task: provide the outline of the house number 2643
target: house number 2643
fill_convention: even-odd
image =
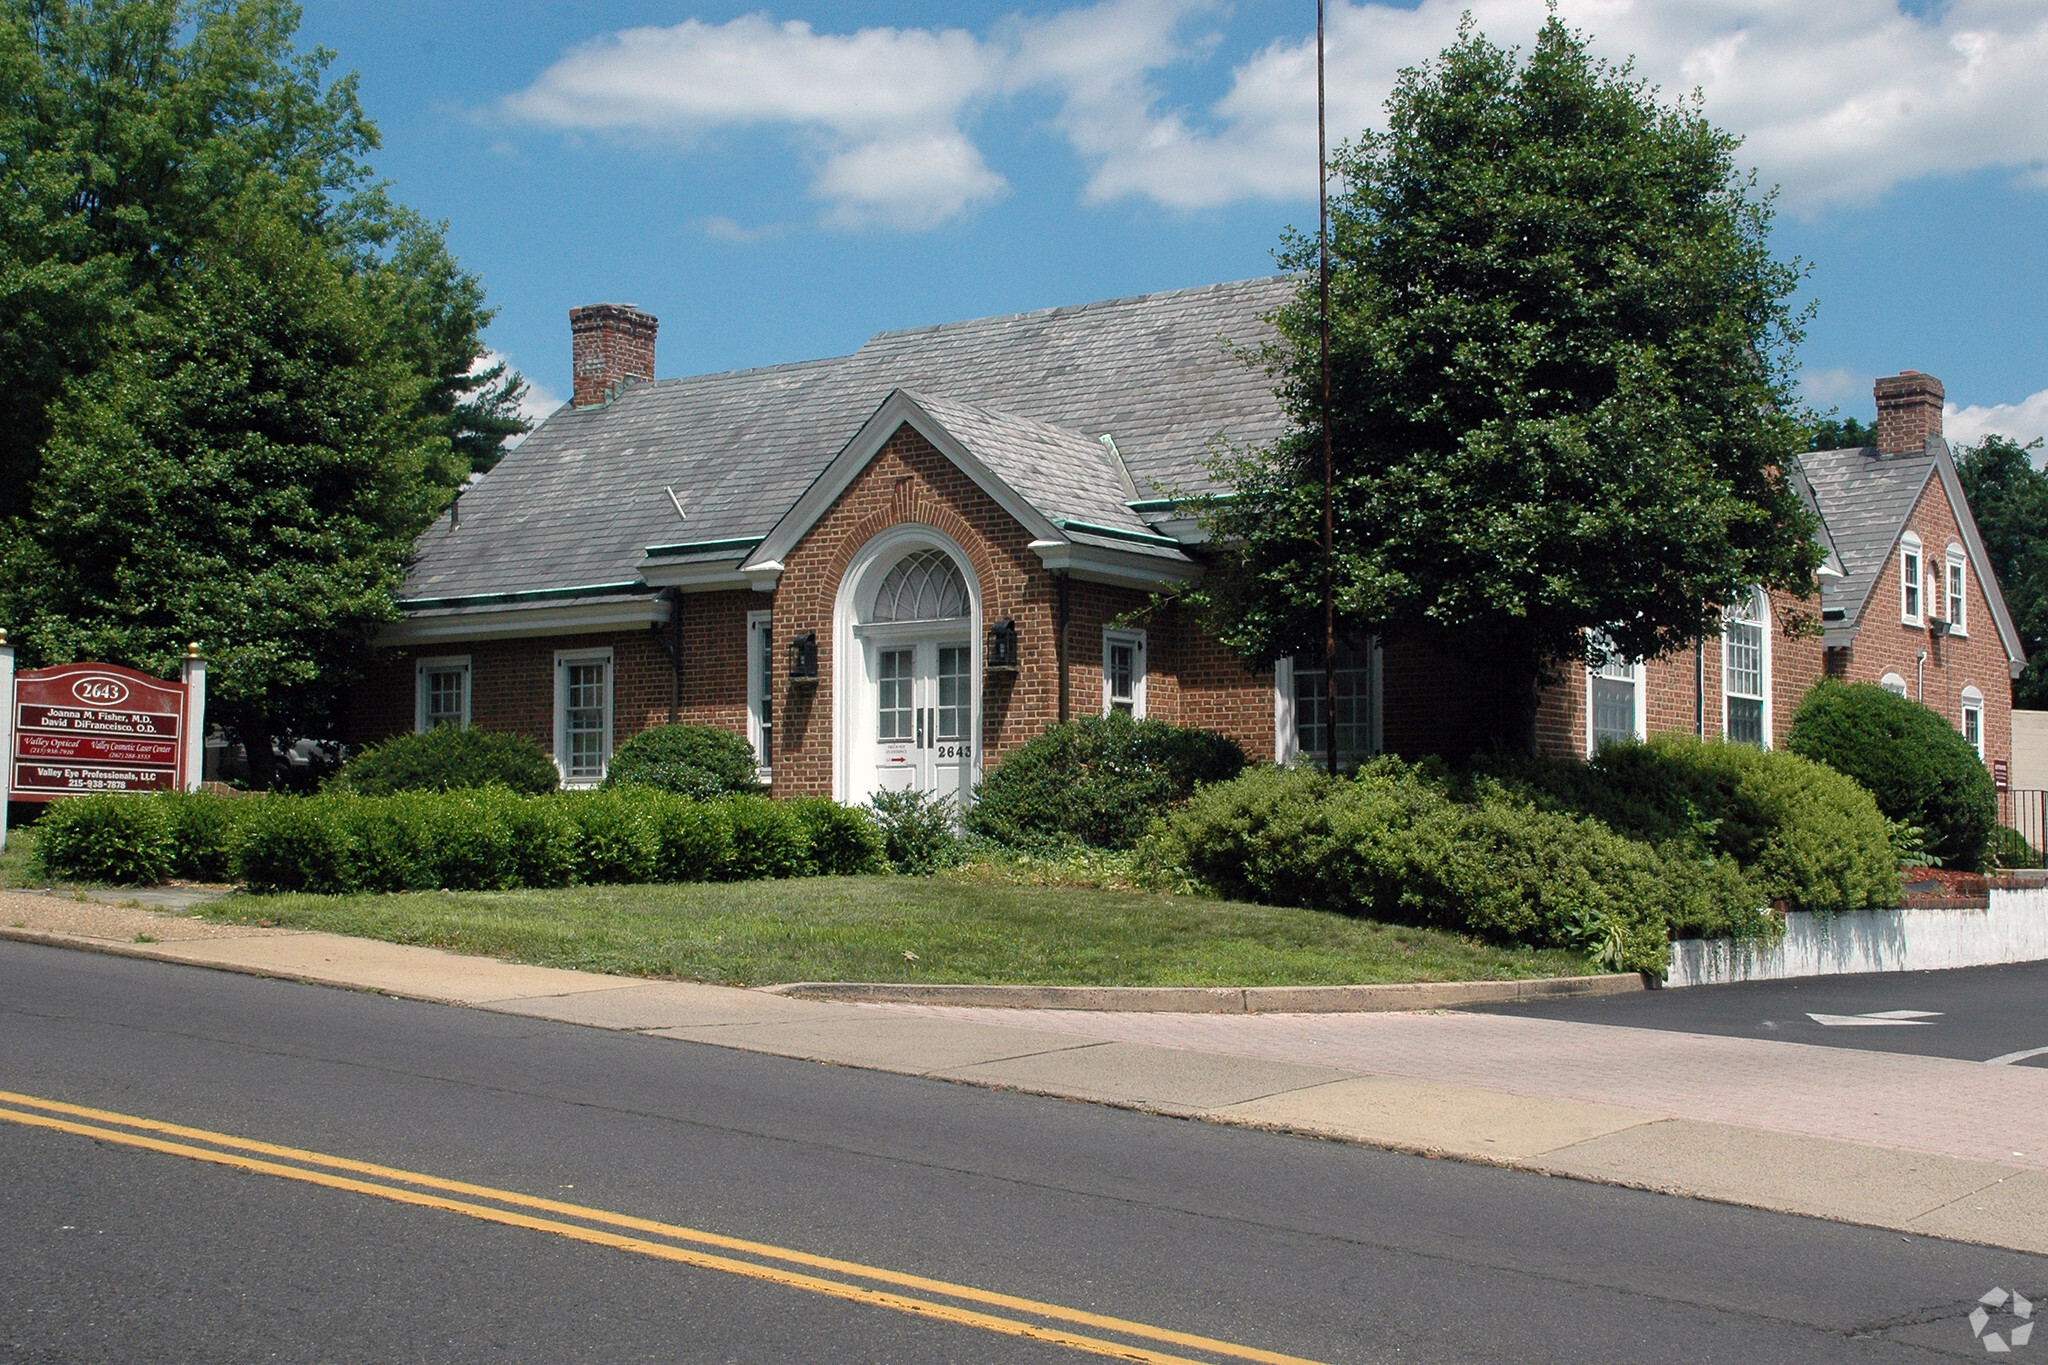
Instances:
[[[951,758],[958,758],[965,759],[969,757],[971,746],[963,744],[954,745],[942,744],[937,747],[937,757],[942,759]]]

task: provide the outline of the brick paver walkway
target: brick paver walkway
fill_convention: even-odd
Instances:
[[[1567,1099],[1775,1131],[2048,1170],[2048,1070],[1809,1045],[1486,1014],[1183,1015],[880,1005],[867,1007],[1243,1057],[1321,1065],[1348,1072],[1442,1082],[1530,1096]]]

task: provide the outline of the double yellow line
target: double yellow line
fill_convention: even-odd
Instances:
[[[0,1090],[0,1116],[0,1120],[451,1213],[918,1316],[1119,1359],[1170,1365],[1200,1365],[1190,1358],[1072,1330],[1067,1325],[1264,1365],[1317,1365],[1303,1358],[1063,1306],[590,1207],[119,1113]],[[1001,1309],[1024,1317],[1002,1316],[962,1304]]]

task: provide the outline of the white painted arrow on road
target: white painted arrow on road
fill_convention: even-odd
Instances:
[[[1926,1026],[1931,1020],[1941,1017],[1941,1012],[1933,1012],[1910,1010],[1894,1010],[1852,1015],[1809,1013],[1807,1017],[1824,1026]]]

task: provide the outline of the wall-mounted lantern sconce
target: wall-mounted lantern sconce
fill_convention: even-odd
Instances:
[[[1013,620],[1007,618],[993,624],[990,629],[986,670],[992,672],[1015,672],[1018,667],[1018,648],[1017,629]]]
[[[817,644],[816,632],[812,631],[795,636],[790,643],[790,680],[795,683],[815,683],[818,677]]]

